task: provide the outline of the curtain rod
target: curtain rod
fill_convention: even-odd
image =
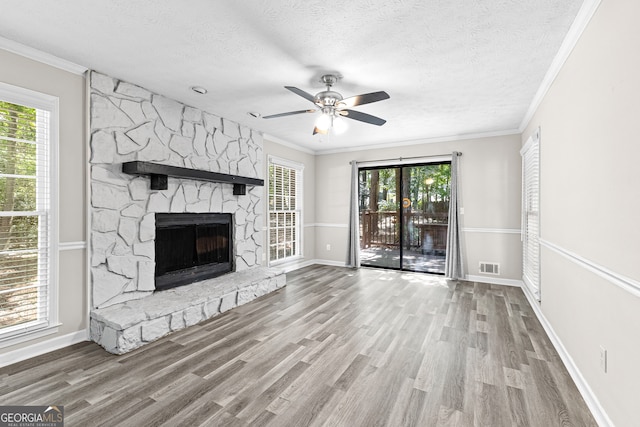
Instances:
[[[353,164],[355,162],[356,164],[361,163],[380,162],[397,161],[401,162],[407,160],[418,159],[422,159],[438,157],[442,157],[449,156],[449,154],[440,154],[442,155],[421,156],[407,157],[403,157],[387,159],[381,159],[361,161],[350,161],[349,164]],[[461,152],[454,151],[451,155],[462,156]]]

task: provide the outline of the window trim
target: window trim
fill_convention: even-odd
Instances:
[[[304,209],[303,190],[304,168],[306,166],[302,163],[282,158],[277,156],[269,155],[267,165],[267,184],[265,187],[266,195],[267,223],[266,250],[267,262],[269,266],[283,264],[304,258]],[[271,243],[270,239],[271,233],[270,215],[271,211],[269,206],[270,168],[273,165],[285,167],[296,170],[297,177],[296,182],[296,206],[298,206],[299,220],[297,226],[298,245],[296,254],[285,258],[275,260],[271,260],[270,253],[270,247]]]
[[[540,203],[540,128],[537,128],[529,137],[520,152],[522,160],[522,204],[521,213],[522,269],[523,281],[526,287],[539,303],[541,301],[541,289],[540,264],[541,260],[540,245],[541,236]],[[535,217],[534,232],[529,232],[529,216]],[[536,210],[530,209],[530,197],[535,199]],[[533,252],[529,251],[532,247],[536,249]]]
[[[48,236],[48,275],[47,279],[48,295],[47,320],[8,327],[6,331],[0,332],[0,348],[3,348],[58,332],[59,323],[58,282],[59,202],[58,196],[59,134],[59,97],[0,82],[0,100],[49,112],[49,147],[48,171],[49,189]]]

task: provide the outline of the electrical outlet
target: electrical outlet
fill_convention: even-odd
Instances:
[[[460,215],[464,215],[464,209],[462,206],[460,209]]]
[[[600,365],[601,369],[605,374],[607,371],[607,350],[602,346],[600,346]]]
[[[329,251],[331,250],[331,246],[330,244],[326,244],[326,250]]]

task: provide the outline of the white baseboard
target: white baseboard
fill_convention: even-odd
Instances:
[[[484,276],[466,275],[464,280],[508,286],[523,287],[523,281],[519,280],[499,278],[495,278]],[[286,272],[309,266],[315,264],[340,267],[347,267],[346,262],[320,259],[314,259],[299,263],[291,264],[283,267],[279,266],[277,268],[283,268]]]
[[[278,264],[270,267],[280,270],[285,273],[299,269],[314,264],[314,260],[306,260],[303,259],[281,264]]]
[[[560,339],[549,322],[544,315],[538,302],[535,297],[526,286],[522,286],[523,291],[536,316],[540,322],[555,348],[573,380],[599,426],[604,427],[614,427],[613,423],[604,410],[597,397],[592,390]]]
[[[310,263],[313,264],[317,264],[330,266],[341,267],[347,267],[346,263],[343,261],[324,260],[322,259],[315,259]]]
[[[316,264],[323,265],[341,267],[346,267],[346,264],[344,262],[328,260],[316,259],[312,259],[310,260],[303,260],[275,266],[277,268],[284,271],[285,273],[296,270]]]
[[[314,259],[312,263],[313,264],[329,265],[333,267],[345,267],[348,265],[343,261],[334,261],[327,259]]]
[[[503,278],[474,275],[466,275],[464,280],[476,282],[486,283],[500,285],[520,287],[524,287],[524,284],[522,280],[507,279]]]
[[[88,330],[82,330],[68,334],[39,342],[35,344],[20,348],[6,353],[0,354],[0,367],[2,367],[44,354],[62,348],[81,342],[87,341],[89,340],[88,336],[89,336]]]

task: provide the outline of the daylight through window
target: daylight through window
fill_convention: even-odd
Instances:
[[[301,211],[302,207],[301,194],[303,165],[276,158],[270,156],[269,161],[268,195],[269,205],[269,259],[271,263],[301,256]]]
[[[4,339],[50,326],[51,316],[50,303],[52,299],[49,276],[50,254],[50,211],[51,203],[49,179],[51,111],[6,101],[3,95],[0,99],[0,338]]]

